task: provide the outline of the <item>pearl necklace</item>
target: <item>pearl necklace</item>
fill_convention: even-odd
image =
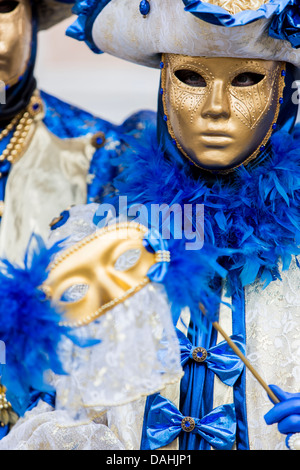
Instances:
[[[0,134],[0,142],[14,129],[12,137],[0,156],[0,162],[7,161],[13,164],[20,158],[21,154],[29,142],[31,133],[32,125],[35,119],[43,110],[43,104],[41,98],[35,93],[31,98],[29,103],[25,110],[17,115],[6,127]]]

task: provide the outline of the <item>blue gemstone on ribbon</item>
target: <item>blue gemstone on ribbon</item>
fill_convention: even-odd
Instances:
[[[147,16],[149,14],[150,10],[150,5],[148,0],[142,0],[140,3],[139,8],[140,12],[143,16]]]
[[[234,405],[223,405],[216,408],[207,415],[200,419],[192,417],[192,422],[196,425],[190,430],[188,429],[190,424],[172,402],[158,394],[150,396],[151,404],[149,411],[145,417],[146,423],[146,436],[142,439],[141,450],[154,450],[167,445],[174,441],[185,428],[187,428],[187,432],[191,432],[200,436],[214,448],[220,450],[231,450],[235,440],[236,432],[236,418]],[[184,419],[184,428],[181,426]]]
[[[222,382],[229,386],[233,386],[241,374],[244,368],[244,364],[234,352],[233,352],[225,340],[216,345],[206,350],[205,350],[207,354],[202,362],[198,362],[200,367],[204,365],[206,367],[219,377]],[[186,377],[189,373],[185,370],[185,366],[189,361],[194,360],[194,352],[201,348],[195,348],[184,334],[179,330],[177,330],[177,334],[179,342],[181,354],[181,364],[185,371]],[[232,335],[231,339],[242,352],[245,353],[245,344],[243,343],[243,339],[241,335]]]

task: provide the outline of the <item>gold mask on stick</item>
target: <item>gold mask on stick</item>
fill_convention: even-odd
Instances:
[[[203,169],[224,172],[231,171],[242,163],[246,164],[256,157],[261,148],[267,143],[275,127],[280,108],[280,101],[284,87],[284,76],[285,64],[271,61],[228,58],[213,58],[191,57],[166,53],[163,57],[162,81],[164,110],[170,135],[176,142],[180,151],[197,166]]]
[[[17,1],[7,0],[2,0],[0,3],[0,79],[7,86],[11,86],[17,83],[18,79],[24,74],[29,60],[32,46],[32,14],[30,0],[21,0]]]
[[[151,253],[144,247],[143,240],[147,230],[145,226],[132,222],[110,225],[94,233],[63,252],[53,263],[50,267],[50,271],[47,281],[43,284],[43,289],[56,305],[60,306],[65,315],[65,321],[61,324],[79,326],[91,322],[119,303],[124,301],[148,283],[147,273],[152,265],[160,261],[169,261],[169,252],[164,252]],[[74,301],[64,301],[65,294],[69,289],[73,289],[77,285],[87,289],[81,297]]]

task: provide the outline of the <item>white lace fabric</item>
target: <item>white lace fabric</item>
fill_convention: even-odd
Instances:
[[[246,291],[247,346],[247,356],[252,365],[259,373],[267,384],[275,384],[287,392],[294,393],[300,393],[300,272],[294,261],[289,270],[281,273],[282,281],[274,281],[264,290],[257,284],[251,285]],[[266,425],[264,416],[273,406],[264,390],[247,370],[246,390],[248,423],[250,444],[251,450],[286,450],[285,435],[279,433],[276,424],[271,426]]]
[[[107,425],[105,416],[101,419],[72,422],[66,412],[54,410],[49,405],[44,402],[40,401],[37,407],[26,413],[24,417],[20,419],[7,436],[0,440],[0,450],[125,450],[124,445]]]
[[[178,341],[173,325],[166,297],[161,285],[151,284],[146,286],[123,303],[116,306],[94,322],[76,329],[76,336],[81,339],[91,339],[102,340],[99,344],[84,348],[75,345],[72,341],[67,339],[61,344],[60,355],[63,366],[68,375],[60,377],[56,384],[57,395],[56,408],[67,410],[73,417],[96,410],[100,411],[108,407],[124,405],[145,396],[159,391],[168,384],[176,382],[181,378],[182,374]]]

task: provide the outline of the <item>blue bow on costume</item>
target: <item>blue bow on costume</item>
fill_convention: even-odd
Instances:
[[[181,432],[185,432],[182,426],[182,422],[185,417],[180,413],[173,403],[159,394],[156,394],[151,397],[152,401],[146,420],[146,425],[147,431],[142,443],[142,449],[147,450],[153,450],[167,445],[174,441]],[[201,419],[193,418],[195,426],[191,432],[199,435],[209,443],[214,448],[220,450],[231,450],[235,440],[236,428],[236,424],[235,409],[233,404],[229,405],[223,405],[218,407]]]
[[[168,245],[167,241],[163,239],[159,231],[155,229],[149,229],[149,230],[144,237],[143,244],[148,251],[158,252],[156,251],[168,251]],[[161,283],[165,276],[169,266],[169,262],[163,262],[163,261],[154,264],[147,273],[147,277],[153,282]]]
[[[206,360],[198,364],[204,364],[218,376],[222,382],[229,386],[233,386],[243,370],[244,364],[232,350],[225,340],[221,342],[221,343],[207,350],[207,355]],[[193,352],[195,348],[184,334],[178,330],[177,334],[179,341],[181,353],[181,362],[182,368],[191,359],[193,359]],[[233,335],[231,338],[243,353],[245,352],[245,347],[241,335]]]

